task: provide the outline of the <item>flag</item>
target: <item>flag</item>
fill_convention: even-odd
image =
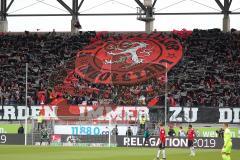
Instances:
[[[156,98],[152,98],[148,103],[148,106],[149,108],[154,106],[158,103],[159,99],[159,97],[154,97]]]
[[[176,107],[176,103],[175,99],[171,96],[170,98],[169,96],[170,106],[172,107]]]

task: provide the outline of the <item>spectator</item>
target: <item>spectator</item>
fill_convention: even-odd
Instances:
[[[20,124],[20,127],[18,129],[18,134],[24,134],[24,129],[22,124]]]
[[[118,136],[118,126],[116,124],[112,131],[112,135],[117,136]]]
[[[184,131],[182,125],[181,127],[180,125],[179,130],[178,136],[181,137],[186,137],[186,133]]]
[[[199,137],[201,136],[199,130],[200,129],[196,129],[196,135],[194,136]]]
[[[146,118],[143,114],[140,119],[140,130],[143,131],[145,130]]]
[[[217,133],[217,134],[219,138],[223,138],[224,136],[224,130],[225,129],[221,128],[215,132]]]
[[[131,127],[128,127],[128,128],[126,132],[126,136],[129,137],[133,136],[133,133]]]
[[[38,129],[37,127],[38,132],[43,126],[43,124],[44,118],[42,114],[38,114],[40,115],[37,117]]]
[[[174,127],[170,127],[168,132],[168,136],[173,137],[177,136],[176,135],[176,133],[174,129],[172,128]]]

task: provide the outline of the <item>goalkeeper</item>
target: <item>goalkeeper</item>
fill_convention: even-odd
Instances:
[[[232,139],[230,129],[229,130],[228,125],[226,122],[224,125],[224,145],[222,149],[222,159],[225,160],[231,160],[230,153],[231,155],[232,145]]]
[[[47,141],[50,146],[50,141],[49,134],[47,128],[42,127],[40,134],[40,144],[41,146],[43,141]]]

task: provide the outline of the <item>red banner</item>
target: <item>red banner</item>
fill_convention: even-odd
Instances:
[[[162,74],[169,70],[173,67],[181,60],[182,56],[182,47],[180,43],[175,39],[169,37],[160,33],[158,35],[157,33],[149,35],[141,33],[139,34],[123,34],[116,39],[111,38],[111,39],[105,41],[99,40],[79,52],[76,59],[75,66],[75,74],[86,80],[94,83],[113,84],[133,84],[145,81],[153,77],[157,77]]]

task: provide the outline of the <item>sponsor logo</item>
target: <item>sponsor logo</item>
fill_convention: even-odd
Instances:
[[[51,135],[51,142],[55,142],[60,143],[61,141],[61,135]]]
[[[103,125],[99,124],[101,125],[55,125],[54,128],[54,133],[57,134],[63,135],[67,134],[76,136],[79,135],[91,135],[95,136],[102,135],[109,135],[109,132],[112,136],[112,132],[115,126],[113,125],[105,126],[107,125]],[[130,125],[118,125],[118,135],[126,135],[126,132],[129,126]],[[138,127],[136,126],[130,126],[132,130],[133,134],[133,135],[137,135]]]
[[[194,146],[197,148],[211,148],[222,147],[221,142],[222,139],[210,138],[198,138],[194,140]],[[146,140],[142,137],[121,137],[121,136],[117,138],[118,146],[138,147],[140,147],[144,146],[144,141]],[[170,137],[166,138],[166,147],[173,148],[187,148],[188,146],[188,140],[183,138],[168,138]],[[154,147],[158,147],[160,140],[158,137],[151,137],[148,144],[145,144],[145,146]]]
[[[0,134],[0,145],[24,145],[24,141],[25,139],[23,134]]]

